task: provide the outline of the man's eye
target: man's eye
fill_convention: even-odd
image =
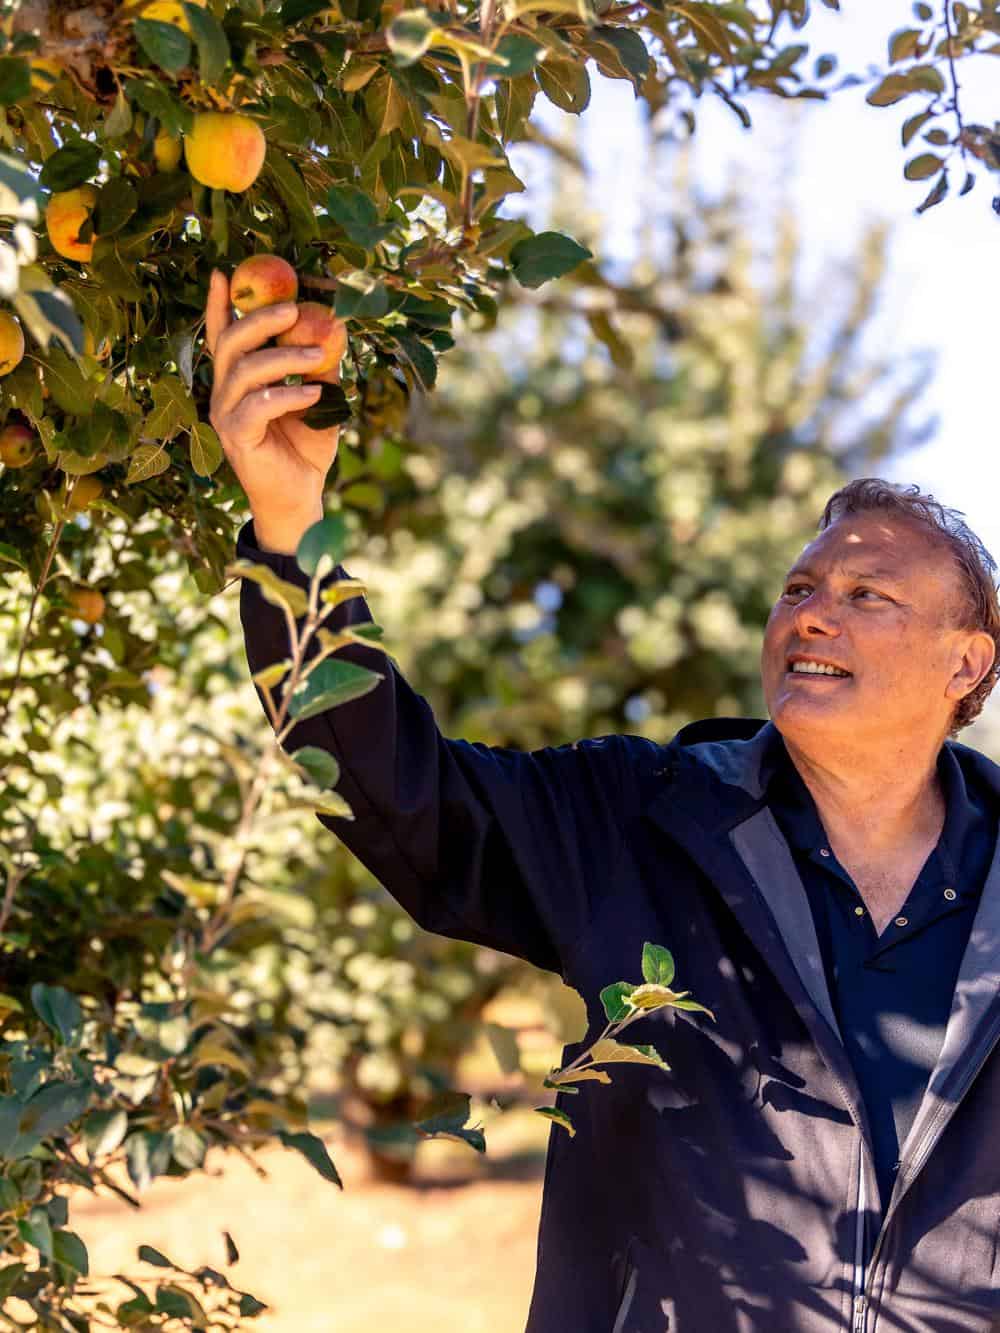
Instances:
[[[808,594],[810,590],[808,585],[800,584],[795,584],[787,587],[784,594],[787,598],[796,596],[800,593]]]
[[[855,590],[855,596],[860,597],[864,597],[876,599],[881,599],[881,595],[873,590],[865,588]]]

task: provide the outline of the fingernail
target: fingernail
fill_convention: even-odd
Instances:
[[[310,346],[303,349],[303,354],[311,359],[317,359],[323,355],[323,348],[316,346]]]

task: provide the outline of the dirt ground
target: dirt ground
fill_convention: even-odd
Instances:
[[[373,1180],[355,1136],[340,1122],[321,1119],[322,1097],[310,1115],[310,1129],[322,1137],[344,1183],[343,1191],[325,1180],[296,1152],[270,1146],[256,1156],[269,1175],[263,1180],[238,1153],[207,1159],[211,1171],[186,1179],[159,1178],[142,1196],[140,1213],[115,1197],[73,1197],[69,1225],[80,1234],[90,1252],[91,1288],[101,1287],[115,1304],[131,1295],[125,1286],[103,1280],[121,1272],[151,1291],[150,1280],[168,1275],[137,1259],[138,1244],[150,1244],[186,1270],[208,1264],[271,1308],[241,1326],[262,1333],[370,1333],[374,1329],[401,1328],[416,1333],[523,1333],[534,1276],[544,1157],[550,1123],[527,1104],[500,1111],[484,1095],[473,1095],[471,1123],[483,1126],[488,1153],[448,1140],[423,1140],[418,1146],[413,1184],[401,1186]],[[237,1263],[227,1267],[223,1231],[229,1231],[241,1256]]]

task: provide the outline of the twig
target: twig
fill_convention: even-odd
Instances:
[[[953,49],[954,35],[952,31],[951,20],[950,0],[944,0],[944,13],[947,36],[947,56],[953,89],[952,108],[956,116],[958,127],[958,138],[962,159],[966,159],[965,129],[959,103],[959,95],[960,87],[957,77]]]

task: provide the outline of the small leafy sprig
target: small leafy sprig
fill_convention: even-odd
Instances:
[[[642,954],[643,983],[636,985],[623,981],[612,983],[599,992],[609,1022],[599,1038],[564,1069],[552,1070],[543,1081],[543,1086],[576,1094],[580,1089],[571,1085],[589,1079],[608,1085],[612,1081],[609,1073],[595,1066],[612,1063],[636,1063],[653,1065],[669,1072],[670,1068],[653,1045],[631,1045],[619,1042],[616,1038],[630,1024],[654,1010],[670,1006],[683,1010],[704,1012],[715,1022],[715,1015],[704,1006],[688,998],[690,991],[676,992],[670,988],[676,972],[672,954],[665,947],[645,941]],[[536,1111],[567,1129],[572,1137],[576,1131],[571,1119],[563,1110],[553,1107],[537,1107]]]

